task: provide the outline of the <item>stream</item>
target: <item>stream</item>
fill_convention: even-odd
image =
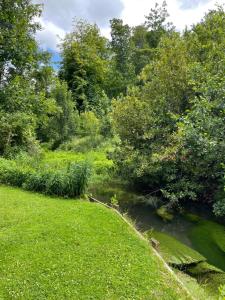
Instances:
[[[128,210],[128,214],[135,223],[138,229],[143,232],[151,229],[168,234],[193,249],[197,251],[205,257],[209,263],[222,270],[225,271],[225,226],[215,222],[214,217],[208,214],[207,210],[201,209],[194,207],[190,211],[192,218],[189,219],[182,215],[176,215],[172,221],[168,222],[163,221],[156,213],[154,209],[150,206],[136,205]]]

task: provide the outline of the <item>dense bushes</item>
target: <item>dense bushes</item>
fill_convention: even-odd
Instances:
[[[18,187],[22,187],[23,184],[31,175],[33,171],[31,168],[17,165],[15,161],[8,160],[1,158],[0,159],[0,183],[8,184],[14,186]]]
[[[129,89],[128,94],[114,101],[112,116],[115,129],[121,139],[121,143],[114,155],[114,160],[121,175],[147,194],[159,197],[164,201],[166,206],[178,209],[186,202],[197,201],[210,204],[217,216],[225,216],[225,196],[223,183],[225,159],[225,144],[224,140],[225,124],[225,111],[224,107],[225,91],[224,69],[225,55],[224,49],[225,45],[225,12],[221,6],[208,13],[202,21],[184,34],[173,33],[161,39],[157,49],[157,54],[149,64],[144,68],[140,77],[142,81],[139,87]]]
[[[45,194],[54,195],[65,197],[75,197],[80,195],[84,193],[87,183],[89,175],[89,166],[85,163],[71,163],[67,168],[59,170],[49,169],[38,169],[36,170],[29,167],[20,166],[14,161],[4,159],[0,159],[0,183],[12,185],[13,186],[22,187],[28,190],[33,191],[40,192]]]
[[[68,151],[79,152],[84,153],[97,148],[101,147],[102,144],[104,140],[102,136],[101,135],[98,135],[94,136],[88,136],[80,138],[75,138],[61,145],[59,149],[62,150]]]

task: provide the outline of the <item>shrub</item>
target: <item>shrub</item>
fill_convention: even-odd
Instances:
[[[26,181],[23,186],[25,189],[33,191],[41,192],[46,194],[60,196],[65,197],[69,197],[69,198],[78,196],[84,193],[87,185],[89,174],[89,167],[86,163],[84,164],[76,164],[74,163],[69,165],[68,169],[58,170],[50,170],[46,171],[46,170],[42,171],[40,170],[32,174]]]
[[[78,196],[84,193],[87,186],[88,179],[89,175],[89,166],[86,164],[76,164],[74,163],[69,165],[67,169],[57,170],[39,170],[34,173],[28,178],[24,184],[24,188],[28,190],[45,193],[45,194],[65,197],[69,197],[69,198]]]
[[[23,188],[31,191],[40,192],[46,192],[47,181],[49,177],[50,176],[48,172],[44,171],[38,171],[31,174],[23,184]]]
[[[217,192],[215,192],[214,199],[213,211],[216,216],[221,217],[225,216],[225,176],[224,176],[219,187]],[[224,169],[224,164],[223,167]]]
[[[100,121],[93,112],[89,111],[89,112],[82,113],[80,116],[80,132],[79,132],[81,136],[94,136],[99,134],[100,130]]]
[[[76,138],[72,140],[61,145],[60,150],[71,151],[76,152],[80,152],[84,153],[89,151],[93,149],[98,149],[102,144],[104,139],[103,138],[101,135],[96,135],[92,136],[88,136],[80,138]]]
[[[28,167],[21,166],[17,165],[15,161],[8,160],[1,158],[0,159],[0,183],[6,184],[18,187],[21,187],[26,180],[31,176],[33,170]]]
[[[89,174],[90,169],[87,163],[74,163],[69,165],[66,169],[56,170],[52,169],[36,170],[29,167],[25,167],[22,165],[18,165],[15,161],[3,159],[0,159],[0,183],[6,184],[18,187],[23,187],[23,188],[31,191],[40,192],[46,194],[72,198],[80,195],[84,193],[87,186]]]

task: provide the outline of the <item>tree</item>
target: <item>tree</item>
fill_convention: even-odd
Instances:
[[[132,41],[134,48],[132,55],[132,62],[135,67],[135,75],[139,75],[145,66],[149,64],[153,59],[156,52],[155,49],[154,49],[150,47],[147,39],[148,31],[147,27],[144,25],[139,25],[135,27],[134,26],[132,33]]]
[[[145,17],[146,21],[143,25],[139,25],[134,28],[132,34],[132,42],[134,46],[132,61],[135,66],[135,71],[138,76],[143,68],[152,61],[157,54],[158,46],[162,38],[171,34],[174,30],[173,24],[166,22],[169,15],[167,11],[167,5],[165,1],[164,1],[161,7],[157,2],[154,8],[152,8],[149,14]]]
[[[34,21],[34,18],[40,17],[41,9],[40,5],[35,5],[29,0],[0,0],[0,21],[1,19],[0,28],[0,84],[1,86],[10,79],[11,76],[16,74],[21,75],[25,73],[25,70],[30,70],[37,62],[40,54],[38,51],[37,43],[34,37],[36,32],[40,27],[38,23]]]
[[[157,48],[158,45],[162,36],[168,32],[173,31],[173,27],[171,23],[166,22],[169,15],[167,10],[167,6],[166,1],[163,1],[162,6],[161,5],[160,7],[158,3],[156,3],[154,8],[151,9],[150,14],[146,16],[146,20],[145,25],[148,30],[147,36],[147,40],[150,47],[153,48]]]
[[[129,62],[131,55],[131,30],[129,26],[128,25],[124,25],[122,20],[120,19],[113,19],[110,21],[111,27],[111,39],[112,37],[111,44],[112,50],[115,54],[116,69],[123,74],[124,73],[129,69]]]
[[[108,55],[107,40],[103,37],[100,34],[99,28],[95,25],[88,24],[87,22],[80,20],[75,23],[72,32],[66,36],[61,45],[62,62],[60,72],[60,78],[66,81],[70,90],[71,90],[73,97],[79,111],[80,112],[87,110],[94,110],[105,96],[104,93],[104,80],[106,76],[108,67]]]
[[[40,28],[38,23],[35,22],[35,18],[39,17],[41,12],[41,6],[32,4],[31,0],[23,0],[9,1],[2,0],[0,3],[0,81],[0,116],[1,120],[0,131],[0,136],[2,141],[0,149],[0,154],[8,154],[11,152],[30,149],[37,144],[36,138],[37,136],[37,129],[41,127],[45,127],[49,120],[57,111],[56,101],[47,95],[48,83],[43,83],[37,75],[45,67],[40,67],[40,61],[48,61],[48,55],[44,54],[39,51],[35,36],[36,31]]]
[[[36,136],[36,129],[41,126],[46,126],[49,120],[49,116],[56,114],[57,108],[54,99],[50,98],[47,99],[43,91],[37,92],[35,87],[35,83],[27,80],[20,76],[16,76],[5,88],[0,91],[0,97],[1,101],[0,108],[0,115],[1,119],[0,126],[0,134],[2,142],[0,149],[0,154],[5,154],[16,151],[19,151],[20,149],[27,150],[31,149],[33,144],[35,144]]]
[[[190,50],[190,54],[192,55],[194,59],[201,63],[206,65],[207,68],[211,68],[211,70],[215,70],[212,72],[217,72],[217,66],[220,66],[221,59],[224,59],[224,48],[225,24],[225,20],[224,16],[225,14],[223,6],[218,6],[214,9],[209,11],[201,22],[193,26],[191,30],[185,32],[186,41]]]
[[[111,67],[109,76],[108,81],[108,86],[107,90],[110,97],[115,97],[122,93],[126,93],[128,86],[134,84],[135,78],[134,66],[133,66],[131,58],[132,58],[132,52],[131,29],[128,25],[124,25],[122,19],[113,19],[110,21],[111,27],[111,48],[112,54]]]
[[[55,81],[51,89],[50,93],[50,97],[55,100],[57,108],[56,113],[52,115],[49,119],[49,121],[46,125],[39,128],[39,138],[41,141],[50,143],[52,149],[56,149],[60,144],[66,141],[70,138],[75,135],[78,129],[79,124],[78,117],[78,113],[75,107],[71,92],[69,91],[66,83],[55,79]]]
[[[145,187],[145,189],[160,190],[167,180],[161,162],[156,159],[155,155],[159,153],[169,146],[171,136],[177,129],[176,121],[189,105],[189,97],[194,93],[188,83],[189,59],[187,48],[182,37],[173,32],[169,37],[165,36],[159,45],[158,53],[151,63],[145,67],[141,75],[144,85],[137,89],[131,89],[127,97],[122,98],[120,101],[114,103],[113,117],[116,130],[121,139],[121,146],[116,154],[116,160],[121,172],[126,172],[126,177],[129,178],[140,187]]]
[[[114,103],[113,117],[116,130],[121,139],[121,147],[116,151],[115,159],[121,173],[139,186],[162,198],[169,207],[179,207],[183,202],[196,200],[213,204],[215,213],[221,216],[225,214],[224,207],[224,169],[225,161],[224,157],[225,147],[224,139],[225,125],[225,118],[224,101],[225,97],[224,64],[225,60],[224,51],[225,32],[224,27],[225,14],[220,7],[206,15],[204,20],[182,36],[176,33],[171,33],[162,37],[157,49],[157,54],[151,63],[145,67],[141,75],[143,86],[129,91],[128,96],[124,97],[119,101]]]

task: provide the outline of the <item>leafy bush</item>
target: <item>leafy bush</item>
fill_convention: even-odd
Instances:
[[[0,154],[7,155],[12,152],[17,153],[21,150],[27,151],[32,150],[37,147],[37,130],[41,128],[45,128],[49,122],[51,116],[55,115],[58,111],[55,99],[45,97],[44,91],[37,91],[35,86],[34,81],[26,79],[21,76],[16,76],[11,82],[3,87],[0,91],[0,96],[1,100],[0,107],[0,135],[1,139],[0,150]]]
[[[87,185],[88,177],[89,173],[89,169],[88,165],[84,163],[76,164],[74,163],[69,165],[67,169],[59,170],[54,170],[44,171],[40,170],[32,174],[26,181],[23,186],[25,189],[33,191],[41,192],[46,194],[67,197],[75,197],[83,194]]]
[[[0,183],[7,184],[18,187],[21,187],[23,184],[28,178],[32,174],[32,170],[31,168],[22,166],[23,167],[18,166],[15,161],[8,160],[1,158],[0,159]]]
[[[96,135],[92,136],[88,136],[80,138],[76,138],[63,144],[62,145],[59,149],[61,150],[77,152],[82,152],[82,153],[90,151],[90,150],[99,148],[102,144],[103,140],[103,137],[100,135]]]
[[[89,111],[89,112],[82,113],[80,116],[80,128],[79,133],[83,136],[91,135],[92,136],[98,135],[100,131],[100,121],[93,112]]]
[[[215,201],[215,202],[213,206],[213,211],[216,216],[221,217],[225,216],[225,176],[224,176],[219,187],[217,192],[216,192],[214,197]],[[223,167],[224,170],[224,165],[222,165]]]
[[[214,208],[213,210],[216,216],[220,216],[220,217],[225,215],[225,198],[223,199],[222,199],[214,204]]]
[[[57,170],[51,169],[36,170],[29,167],[20,166],[14,161],[4,159],[0,159],[0,183],[12,185],[13,186],[22,187],[27,190],[39,192],[46,194],[59,196],[66,197],[75,197],[83,194],[87,185],[89,174],[89,166],[85,163],[73,163],[69,165],[66,169]]]
[[[224,100],[225,96],[224,64],[225,60],[224,49],[225,33],[223,29],[225,24],[224,11],[221,7],[207,14],[205,19],[188,33],[183,36],[173,33],[167,37],[163,37],[158,47],[157,54],[150,63],[144,68],[140,77],[143,81],[143,85],[129,89],[127,94],[114,101],[112,113],[113,123],[116,133],[120,136],[121,142],[115,152],[113,158],[121,176],[127,179],[140,190],[148,190],[155,196],[159,196],[168,203],[171,208],[179,208],[187,201],[197,201],[210,204],[214,202],[214,211],[216,215],[224,216],[225,212],[224,198],[218,200],[214,197],[220,187],[224,172],[222,165],[225,164],[225,144],[224,140],[225,120]]]

